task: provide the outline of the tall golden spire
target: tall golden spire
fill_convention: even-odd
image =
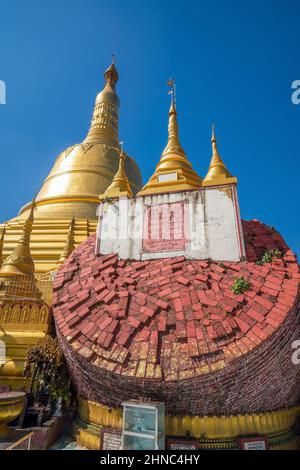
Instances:
[[[91,124],[88,134],[84,142],[93,144],[98,143],[112,144],[118,147],[118,127],[119,105],[119,99],[116,93],[116,86],[119,76],[114,63],[114,56],[112,63],[104,73],[105,85],[102,91],[97,95]]]
[[[58,265],[60,265],[64,263],[64,262],[70,255],[73,251],[75,247],[74,242],[75,244],[74,234],[75,222],[75,218],[73,217],[69,225],[69,227],[66,242],[62,253],[57,264]]]
[[[6,229],[6,228],[5,224],[4,227],[3,227],[0,239],[0,267],[2,266],[3,260],[3,251],[4,237]]]
[[[30,250],[30,239],[34,218],[35,200],[33,200],[31,206],[30,211],[28,217],[25,221],[22,229],[22,233],[20,238],[14,250],[6,259],[3,263],[0,272],[0,277],[10,276],[29,275],[33,275],[35,270],[33,261]]]
[[[208,172],[203,181],[203,186],[220,185],[232,183],[237,183],[237,178],[232,176],[221,158],[218,151],[216,142],[215,129],[214,125],[212,125],[212,135],[211,139],[212,145],[212,156]]]
[[[177,117],[175,94],[175,83],[173,79],[167,83],[173,87],[170,92],[171,96],[171,103],[169,111],[168,136],[168,141],[154,173],[146,184],[138,194],[146,194],[172,191],[177,190],[195,189],[201,186],[201,179],[193,169],[191,164],[188,160],[179,140],[179,131]]]
[[[125,169],[125,156],[123,152],[123,147],[120,152],[119,161],[119,165],[118,170],[113,179],[110,185],[103,194],[99,196],[100,200],[107,198],[122,197],[129,197],[133,194],[126,174]]]

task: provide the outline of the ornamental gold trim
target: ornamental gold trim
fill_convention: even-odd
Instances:
[[[3,306],[0,305],[0,323],[19,324],[46,324],[50,323],[51,316],[50,313],[50,309],[46,305],[40,306],[33,304],[32,306],[26,305],[22,307],[18,305],[11,304],[7,304]]]
[[[217,188],[216,189],[222,192],[229,198],[232,200],[233,200],[233,196],[232,187],[230,186],[221,186]]]

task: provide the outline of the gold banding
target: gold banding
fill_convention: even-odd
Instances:
[[[266,413],[222,416],[166,416],[166,436],[185,437],[187,432],[193,437],[202,441],[209,440],[220,440],[218,447],[226,446],[226,441],[235,439],[240,436],[247,436],[251,435],[273,437],[281,433],[288,433],[295,423],[297,417],[300,413],[300,406],[287,409],[267,412]],[[78,412],[80,420],[75,427],[75,433],[79,444],[88,446],[90,448],[99,448],[100,443],[99,436],[101,427],[109,427],[118,429],[122,429],[122,409],[112,409],[98,403],[79,397],[78,404]],[[207,443],[206,447],[210,448],[213,443]]]

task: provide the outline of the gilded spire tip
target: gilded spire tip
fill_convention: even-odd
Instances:
[[[215,129],[215,125],[216,124],[212,123],[212,133],[211,140],[212,142],[216,142]]]
[[[112,61],[111,65],[108,67],[104,73],[104,77],[107,85],[110,85],[113,89],[114,90],[119,77],[117,70],[115,66],[115,57],[113,53]]]
[[[171,98],[171,103],[170,105],[169,114],[171,114],[175,113],[176,115],[176,83],[174,78],[170,78],[167,82],[167,84],[170,88],[170,91],[169,89],[168,94],[170,94]]]

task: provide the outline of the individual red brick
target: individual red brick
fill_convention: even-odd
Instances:
[[[202,340],[204,339],[204,336],[203,331],[201,327],[202,326],[196,326],[196,335],[197,339]]]
[[[176,276],[176,281],[186,286],[190,284],[190,280],[186,278],[183,276],[178,276],[177,278]]]
[[[253,309],[249,309],[247,312],[247,315],[251,317],[260,323],[264,321],[265,319],[265,317],[259,313],[257,312]]]
[[[192,337],[196,337],[196,333],[194,321],[193,320],[189,320],[186,325],[187,337],[191,338]]]
[[[225,320],[222,320],[222,324],[227,334],[231,334],[233,331],[231,326],[230,325],[229,321]]]
[[[264,340],[268,337],[266,333],[257,325],[255,325],[252,330],[255,335],[262,340]]]
[[[106,317],[100,319],[96,322],[99,329],[102,330],[103,330],[113,321],[111,317],[107,316],[104,316]]]
[[[175,311],[178,312],[182,312],[183,310],[183,308],[180,298],[176,298],[178,299],[174,299],[173,303]]]
[[[238,317],[236,317],[235,320],[240,329],[243,333],[247,333],[248,329],[249,331],[250,326],[240,318]]]
[[[271,309],[273,307],[273,303],[265,298],[261,296],[256,295],[254,298],[254,301],[260,304],[264,307],[268,309]]]
[[[148,316],[149,317],[153,317],[157,311],[157,307],[155,308],[150,308],[146,306],[142,306],[140,309],[140,312]]]
[[[125,277],[123,280],[124,284],[130,285],[134,285],[136,284],[136,280],[133,279],[128,277]]]
[[[263,292],[271,296],[276,297],[277,297],[278,291],[273,289],[271,289],[267,287],[265,285],[261,288],[261,292]]]
[[[131,316],[129,316],[127,320],[127,322],[133,326],[134,328],[138,328],[140,326],[141,322],[141,321]]]
[[[107,304],[109,304],[118,297],[117,293],[114,291],[112,291],[108,293],[103,299],[103,301]]]

